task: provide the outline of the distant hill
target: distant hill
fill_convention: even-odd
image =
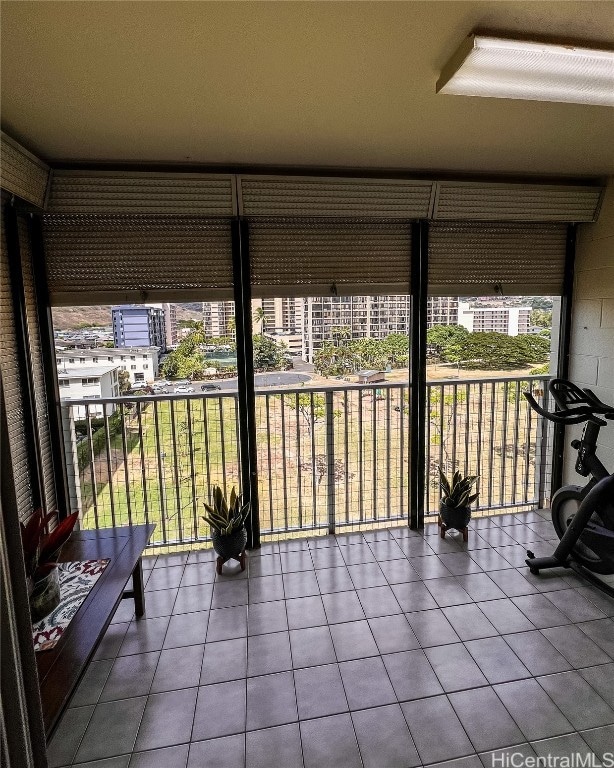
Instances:
[[[53,325],[56,330],[67,330],[96,325],[101,326],[111,326],[111,305],[100,305],[98,306],[76,307],[57,307],[53,309]],[[202,318],[201,302],[191,302],[187,303],[177,304],[177,320],[197,320]]]

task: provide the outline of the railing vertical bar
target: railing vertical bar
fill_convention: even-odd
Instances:
[[[105,444],[107,465],[111,518],[111,526],[116,527],[115,504],[114,495],[113,472],[111,454],[111,449],[110,430],[109,419],[105,405],[103,405],[103,417],[105,433]]]
[[[271,437],[270,403],[270,397],[268,394],[264,394],[265,402],[265,409],[267,429],[267,455],[268,477],[269,501],[269,514],[271,531],[275,528],[274,523],[273,498],[272,471],[272,460]]]
[[[335,491],[335,477],[336,473],[335,468],[334,429],[334,414],[333,391],[328,389],[325,394],[326,449],[327,463],[327,507],[328,531],[330,535],[334,535],[336,526]]]
[[[404,429],[405,425],[404,398],[405,386],[400,386],[399,416],[399,449],[400,453],[399,479],[399,512],[401,515],[405,507],[404,500],[404,481],[405,475],[404,471],[405,457],[405,450]],[[427,418],[427,428],[430,428],[430,422]],[[409,402],[409,391],[408,393],[408,404]],[[431,463],[427,461],[429,467]],[[430,398],[430,390],[428,395]],[[429,444],[427,439],[427,446]]]
[[[154,421],[155,435],[156,453],[158,460],[158,471],[160,494],[161,516],[162,538],[162,543],[168,542],[167,529],[167,522],[168,516],[166,492],[165,479],[163,463],[163,453],[160,438],[160,430],[158,402],[154,402]]]
[[[477,433],[476,464],[476,473],[479,477],[478,484],[479,489],[483,475],[482,466],[482,443],[483,439],[482,430],[483,404],[483,385],[480,381],[478,388],[479,393],[478,406]],[[482,499],[478,498],[478,506],[482,508],[481,500]]]
[[[378,488],[377,445],[378,436],[377,421],[378,399],[377,388],[373,388],[372,393],[372,421],[371,425],[372,435],[372,519],[378,519],[378,503],[377,492]]]
[[[504,503],[505,496],[506,474],[507,444],[508,410],[508,404],[509,392],[508,383],[504,381],[503,388],[503,407],[502,424],[503,428],[502,437],[502,456],[500,472],[500,482],[499,501],[502,506]]]
[[[137,411],[137,419],[139,440],[140,452],[141,479],[142,485],[145,523],[149,525],[149,495],[148,497],[146,462],[145,457],[145,449],[143,433],[142,413],[141,402],[137,401],[136,407]]]
[[[95,458],[93,440],[93,434],[91,422],[90,406],[86,404],[85,409],[86,425],[90,456],[90,477],[93,503],[95,527],[97,529],[99,528],[98,505],[98,495],[95,468],[94,467]]]
[[[439,397],[439,421],[440,431],[439,436],[440,440],[439,457],[439,464],[445,473],[447,473],[451,470],[446,459],[444,462],[444,406],[445,390],[443,384],[439,386],[440,399]]]
[[[533,410],[523,398],[523,405],[525,412],[525,432],[524,455],[524,502],[528,504],[529,500],[530,468],[531,444],[532,424],[532,418]],[[537,459],[537,442],[536,440],[535,451],[535,456]]]
[[[491,470],[488,474],[488,508],[492,507],[493,491],[493,473],[492,469],[494,465],[495,416],[496,394],[496,389],[495,382],[490,382],[491,392],[490,428],[489,437],[490,441],[489,446],[489,465]]]
[[[512,499],[515,503],[517,496],[517,480],[518,458],[519,434],[520,408],[520,399],[521,395],[520,382],[516,381],[514,386],[515,386],[514,432],[513,447],[514,452],[512,462]]]
[[[181,508],[181,487],[179,469],[179,459],[177,447],[176,427],[175,418],[175,401],[170,399],[170,411],[171,433],[173,453],[173,465],[175,492],[176,513],[177,527],[177,537],[179,541],[183,541],[183,530]]]
[[[223,396],[218,396],[218,403],[220,431],[220,443],[221,457],[223,481],[223,489],[225,496],[227,493],[227,477],[226,456],[226,452],[224,428],[223,405]]]
[[[298,391],[295,395],[295,399],[294,406],[296,423],[297,461],[297,491],[298,513],[298,524],[299,528],[303,528],[303,510],[302,487],[302,469],[301,465],[302,461],[301,456],[301,427],[300,423],[301,419],[299,405],[300,403]]]
[[[386,517],[391,517],[391,390],[387,388],[386,393],[386,493],[387,497],[386,512]]]
[[[344,418],[344,474],[345,496],[345,522],[349,524],[350,506],[350,501],[349,478],[350,471],[349,448],[349,412],[350,402],[348,396],[348,391],[344,390],[343,396],[344,396],[343,404]]]
[[[191,479],[192,499],[193,526],[194,534],[194,538],[198,540],[198,515],[197,508],[196,485],[196,475],[194,459],[193,429],[192,424],[192,415],[191,400],[188,399],[186,413],[187,421],[188,439],[189,462]]]
[[[538,507],[543,508],[546,502],[547,486],[546,476],[549,434],[549,421],[540,416],[537,421],[538,427],[541,426],[540,432],[539,473],[536,483],[538,488]],[[542,406],[544,410],[549,410],[549,401],[550,395],[548,387],[544,386],[543,402]],[[537,472],[537,447],[536,450],[536,463],[535,472]]]
[[[465,442],[464,476],[467,476],[470,472],[469,467],[469,458],[471,447],[470,432],[471,434],[470,421],[471,388],[471,384],[466,384],[465,389]],[[475,470],[470,473],[475,474]]]
[[[452,435],[452,471],[456,471],[457,465],[457,428],[458,394],[458,386],[456,383],[452,385],[452,405],[451,409],[452,411],[451,415],[453,424]]]
[[[239,459],[240,445],[240,419],[239,410],[238,395],[234,394],[232,398],[235,425],[234,438],[234,444],[236,451],[237,459]],[[237,465],[238,485],[241,494],[243,493],[242,476],[239,465]]]
[[[127,506],[128,518],[128,524],[132,526],[132,507],[130,493],[130,480],[128,468],[128,450],[126,428],[126,417],[127,415],[124,403],[120,403],[121,429],[121,435],[123,459],[124,471],[125,493]]]
[[[284,506],[284,516],[287,528],[289,519],[288,514],[288,498],[287,475],[286,437],[285,432],[285,426],[286,422],[285,413],[285,396],[280,397],[281,411],[280,415],[281,421],[281,441],[282,463],[282,482]]]
[[[313,391],[310,394],[310,418],[309,422],[310,428],[311,450],[312,480],[312,509],[313,525],[315,528],[318,524],[317,517],[317,492],[316,473],[317,469],[316,454],[315,431],[314,404],[314,396]]]
[[[211,490],[211,475],[210,452],[210,442],[208,418],[208,411],[209,399],[205,398],[203,402],[203,437],[205,457],[206,487]],[[206,501],[210,501],[209,496]],[[235,405],[236,403],[236,397],[235,399]]]
[[[362,437],[363,431],[362,427],[363,417],[363,392],[361,388],[358,395],[358,432],[359,438],[358,442],[359,464],[359,487],[358,491],[359,495],[359,519],[362,523],[364,519],[364,505],[363,482],[363,444]]]

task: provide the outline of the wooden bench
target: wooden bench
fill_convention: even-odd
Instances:
[[[142,566],[142,554],[156,525],[139,525],[134,526],[87,531],[75,531],[63,549],[60,560],[66,562],[109,558],[108,564],[54,648],[36,654],[45,731],[48,741],[51,736],[76,687],[81,679],[122,598],[133,598],[135,602],[135,612],[138,617],[144,614],[144,590]],[[126,590],[127,583],[132,579],[132,589]]]

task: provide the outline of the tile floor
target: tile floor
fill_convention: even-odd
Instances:
[[[566,570],[533,577],[523,563],[527,544],[540,555],[552,551],[551,526],[536,512],[474,520],[468,544],[450,536],[442,542],[433,524],[421,536],[405,527],[266,545],[249,555],[249,571],[216,578],[211,551],[156,556],[147,560],[146,617],[135,621],[129,600],[121,605],[51,743],[49,766],[91,768],[407,768],[446,762],[452,768],[491,768],[493,750],[539,756],[594,752],[598,760],[614,748],[614,602]]]

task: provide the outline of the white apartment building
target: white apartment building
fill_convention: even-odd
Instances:
[[[218,302],[203,302],[202,306],[203,318],[203,328],[204,332],[207,337],[217,338],[227,336],[234,336],[234,301],[220,301]]]
[[[153,382],[158,375],[159,361],[159,349],[154,347],[106,348],[98,347],[97,348],[56,351],[56,362],[59,374],[65,369],[81,368],[82,370],[86,368],[102,369],[111,366],[129,372],[131,384],[144,384]]]
[[[116,365],[105,364],[93,367],[77,365],[67,366],[58,371],[58,381],[61,401],[66,401],[72,399],[81,399],[96,400],[102,398],[119,397],[119,386],[118,375],[120,368]],[[99,417],[104,415],[104,405],[93,403],[89,408],[89,415]],[[86,418],[86,405],[73,406],[73,418],[78,419]],[[115,410],[115,405],[107,405],[107,416]]]
[[[464,302],[460,302],[458,308],[458,324],[463,326],[471,332],[497,332],[511,336],[530,333],[530,321],[531,307],[521,306],[508,307],[502,306],[495,306],[476,307]]]

